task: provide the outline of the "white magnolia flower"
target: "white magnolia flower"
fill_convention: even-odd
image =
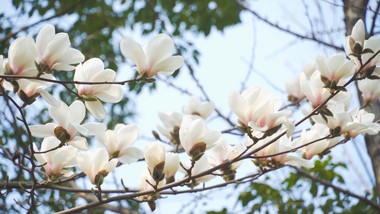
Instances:
[[[148,169],[152,177],[157,181],[161,181],[164,177],[163,175],[165,162],[166,153],[164,144],[159,141],[153,141],[155,142],[145,143],[144,148],[144,153],[145,161],[146,161],[148,165]]]
[[[47,24],[40,30],[37,36],[36,40],[36,44],[38,51],[38,56],[37,63],[47,65],[45,72],[50,73],[52,72],[52,69],[68,71],[73,70],[75,67],[71,64],[78,64],[84,60],[84,55],[78,50],[70,47],[70,41],[67,33],[55,33],[55,29],[53,25]]]
[[[300,83],[300,74],[287,81],[286,82],[286,90],[288,94],[289,100],[290,101],[291,101],[295,98],[296,100],[300,100],[304,98],[305,96],[303,92],[302,91]]]
[[[341,79],[343,80],[348,77],[354,74],[355,71],[354,62],[350,60],[346,60],[346,58],[345,54],[341,53],[338,54],[335,54],[327,58],[324,56],[317,56],[316,61],[316,63],[322,77],[326,78],[331,81],[335,81],[337,85]],[[342,83],[338,85],[342,85]]]
[[[291,137],[284,136],[272,143],[262,149],[258,150],[261,147],[272,141],[276,137],[284,130],[279,130],[277,133],[271,136],[257,142],[256,144],[252,145],[252,140],[247,137],[248,139],[244,142],[246,146],[251,146],[250,151],[254,151],[259,150],[253,154],[256,156],[271,156],[264,158],[256,158],[255,164],[269,160],[274,160],[280,163],[285,165],[298,166],[302,166],[308,168],[314,167],[313,163],[309,161],[299,157],[292,153],[288,153],[276,155],[275,154],[282,152],[289,151],[295,148],[295,146],[292,142]]]
[[[316,107],[325,101],[330,95],[330,93],[328,89],[324,88],[324,85],[320,78],[320,74],[319,72],[315,72],[311,75],[310,79],[307,78],[305,74],[301,73],[300,80],[301,88],[303,92],[308,99],[310,103],[313,107]]]
[[[225,162],[226,161],[234,159],[244,151],[244,147],[242,144],[238,144],[234,146],[229,145],[226,141],[224,139],[220,141],[209,151],[211,151],[208,156],[208,160],[210,164],[214,167],[219,165]],[[234,162],[231,166],[233,170],[237,169],[240,165],[242,161]]]
[[[87,98],[91,98],[87,100],[85,98],[85,106],[94,117],[98,119],[104,119],[107,114],[100,100],[105,102],[112,103],[117,103],[122,99],[123,95],[123,91],[121,85],[107,84],[98,84],[94,85],[84,84],[74,84],[78,90],[78,94]],[[74,81],[91,82],[110,82],[114,81],[116,73],[110,69],[104,69],[104,64],[100,59],[96,58],[92,58],[83,63],[78,65],[75,70]]]
[[[188,155],[192,157],[196,160],[200,158],[206,150],[214,146],[221,137],[221,133],[219,131],[209,130],[207,129],[206,124],[203,118],[197,116],[187,115],[183,117],[183,119],[179,133],[179,136],[182,147],[184,148]]]
[[[196,115],[200,116],[205,119],[211,115],[215,108],[215,107],[214,103],[206,101],[202,101],[197,97],[194,96],[190,98],[188,106],[184,106],[183,109],[183,113],[189,115]]]
[[[128,38],[124,38],[121,42],[120,46],[122,54],[136,64],[136,69],[140,75],[147,75],[147,77],[151,77],[158,73],[166,75],[170,75],[174,73],[175,70],[179,69],[182,65],[184,61],[183,56],[172,56],[174,49],[174,43],[172,39],[167,35],[163,34],[159,34],[149,41],[144,47],[140,47],[140,45],[133,40]]]
[[[362,93],[363,99],[366,102],[375,102],[379,100],[380,96],[380,80],[378,79],[374,80],[368,79],[363,79],[358,82],[358,87]]]
[[[240,94],[238,92],[234,91],[230,93],[228,102],[231,109],[238,117],[240,122],[246,126],[250,126],[254,131],[264,132],[268,130],[279,126],[283,124],[290,127],[291,123],[288,119],[292,112],[288,110],[280,111],[278,110],[281,108],[282,102],[281,98],[273,96],[264,92],[261,88],[257,87],[253,87],[245,90]]]
[[[166,154],[165,161],[164,171],[166,180],[167,180],[167,183],[170,183],[174,181],[174,178],[177,171],[180,165],[180,162],[178,153],[167,152]]]
[[[303,130],[300,137],[295,140],[294,142],[294,146],[299,146],[308,144],[308,145],[304,147],[303,146],[301,150],[302,152],[302,157],[307,158],[305,159],[310,159],[314,156],[322,152],[328,148],[335,145],[339,142],[339,137],[337,137],[332,139],[328,139],[318,140],[324,138],[330,134],[329,129],[324,126],[323,124],[315,123],[309,131]]]
[[[158,125],[157,128],[159,131],[159,132],[172,141],[173,140],[175,140],[174,137],[179,134],[178,133],[182,122],[183,114],[175,112],[170,111],[166,113],[163,113],[159,112],[158,115],[163,125],[163,126]]]
[[[109,172],[111,172],[116,166],[119,160],[114,158],[110,160],[107,152],[104,148],[100,147],[101,148],[98,148],[94,151],[89,151],[80,153],[77,155],[77,159],[78,167],[87,175],[93,185],[94,184],[99,185],[103,183],[103,178],[107,176]]]
[[[380,130],[380,124],[374,122],[375,118],[375,116],[373,113],[369,113],[363,109],[359,110],[358,108],[355,108],[350,111],[350,113],[352,117],[352,123],[354,124],[358,124],[355,129],[348,130],[348,133],[351,138],[353,138],[362,133],[365,133],[371,135],[377,135]]]
[[[29,36],[27,37],[20,37],[13,41],[9,48],[8,55],[8,66],[7,73],[12,75],[27,76],[37,76],[38,72],[35,62],[38,56],[38,53],[36,45],[33,39]]]
[[[121,163],[129,163],[137,161],[139,159],[143,158],[143,153],[140,149],[131,146],[136,140],[138,136],[139,132],[137,127],[133,125],[117,124],[114,130],[108,130],[103,134],[96,136],[99,142],[103,144],[108,152],[109,156],[113,158],[118,158]]]
[[[66,176],[70,174],[70,173],[64,171],[63,168],[72,167],[76,165],[76,161],[77,148],[69,145],[65,146],[65,145],[57,149],[48,151],[59,146],[60,145],[60,141],[54,137],[47,137],[42,141],[41,146],[41,151],[38,150],[37,145],[33,144],[34,149],[36,152],[40,152],[50,151],[46,153],[34,154],[35,157],[45,170],[46,174],[49,176],[54,175],[58,175],[58,176],[62,174]]]
[[[85,136],[99,134],[105,131],[106,128],[104,124],[96,122],[91,122],[84,124],[80,124],[83,120],[85,116],[85,108],[83,103],[79,101],[75,101],[68,107],[62,100],[58,107],[52,106],[49,107],[49,113],[56,123],[48,123],[45,125],[33,125],[29,126],[33,136],[42,138],[50,136],[56,136],[62,142],[68,143],[73,146],[83,150],[88,150],[88,145],[85,137],[77,136],[78,132]]]

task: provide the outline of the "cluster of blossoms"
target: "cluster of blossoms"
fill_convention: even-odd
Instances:
[[[302,134],[297,138],[292,137],[297,125],[291,117],[293,112],[283,108],[281,98],[270,95],[258,87],[247,88],[240,93],[235,91],[231,92],[228,98],[228,105],[238,119],[238,128],[245,137],[242,143],[230,145],[220,131],[210,130],[205,122],[215,110],[215,105],[208,101],[203,101],[196,97],[191,97],[188,105],[184,106],[181,113],[177,112],[157,113],[163,124],[157,126],[159,133],[167,139],[162,140],[158,133],[154,132],[157,141],[145,143],[143,150],[132,145],[138,140],[139,130],[135,125],[117,124],[113,130],[107,130],[105,124],[98,122],[84,122],[88,111],[96,120],[105,119],[108,115],[102,103],[118,103],[123,97],[123,87],[112,83],[116,77],[116,71],[105,68],[102,59],[94,58],[85,61],[84,55],[79,51],[71,47],[67,33],[56,33],[53,25],[47,25],[40,30],[35,41],[30,37],[20,37],[11,44],[7,59],[0,55],[0,74],[4,77],[0,87],[16,93],[23,103],[23,107],[32,104],[39,95],[49,104],[48,110],[55,123],[29,126],[32,136],[43,139],[38,150],[38,144],[33,144],[34,156],[42,166],[51,180],[74,174],[66,168],[78,166],[99,189],[105,177],[119,164],[128,164],[144,158],[148,168],[143,171],[139,184],[141,191],[150,191],[176,181],[177,172],[181,171],[185,178],[196,176],[185,183],[191,188],[216,176],[204,172],[214,167],[219,170],[223,179],[227,181],[235,179],[236,172],[243,159],[253,159],[254,164],[261,169],[275,169],[284,165],[313,167],[312,158],[316,155],[326,153],[334,146],[357,136],[362,133],[373,135],[380,131],[380,125],[374,121],[375,115],[358,108],[350,108],[351,93],[346,91],[347,82],[357,81],[365,103],[378,102],[380,95],[380,70],[377,66],[380,62],[380,37],[372,37],[365,41],[365,29],[362,21],[358,21],[346,42],[345,48],[349,61],[343,53],[330,56],[318,56],[314,62],[305,66],[304,71],[286,84],[289,101],[296,106],[300,106],[312,125],[310,129],[299,130]],[[174,42],[168,35],[159,34],[143,47],[131,39],[125,38],[121,41],[120,48],[124,56],[136,64],[135,68],[143,80],[149,80],[158,73],[169,75],[181,67],[184,61],[182,56],[172,56],[174,49]],[[77,100],[69,105],[56,99],[46,91],[56,80],[52,73],[59,71],[73,71]],[[86,137],[93,136],[101,147],[90,151]],[[140,197],[152,203],[160,194],[157,193]],[[307,101],[311,106],[305,108]]]

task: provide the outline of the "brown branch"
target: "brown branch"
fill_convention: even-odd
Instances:
[[[332,183],[313,176],[303,170],[296,167],[290,166],[291,167],[297,171],[297,173],[312,180],[325,186],[333,188],[334,190],[342,193],[349,196],[356,198],[370,206],[380,212],[380,205],[376,204],[376,202],[374,202],[364,197],[343,189],[339,187],[332,184]]]
[[[378,14],[378,13],[380,9],[380,1],[378,1],[377,4],[376,10],[373,15],[372,19],[372,23],[371,28],[369,34],[369,36],[373,36],[374,34],[374,30],[376,25],[376,21]]]
[[[308,35],[303,35],[299,33],[292,31],[277,24],[272,22],[258,14],[257,12],[251,9],[243,4],[238,0],[234,0],[238,5],[239,6],[249,12],[257,18],[270,26],[274,27],[274,28],[292,35],[302,39],[313,41],[331,48],[333,48],[337,50],[344,51],[344,47],[340,47],[318,39],[312,36],[312,37],[306,36]]]

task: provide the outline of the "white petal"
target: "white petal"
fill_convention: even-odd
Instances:
[[[135,162],[140,159],[144,157],[143,151],[139,149],[134,147],[130,147],[121,151],[120,153],[124,154],[118,158],[121,163],[130,163]]]
[[[150,40],[146,46],[144,47],[148,65],[152,66],[171,56],[174,50],[174,41],[168,35],[164,34],[159,34]]]
[[[84,105],[81,101],[77,100],[76,100],[69,106],[70,112],[70,118],[69,118],[72,122],[80,124],[83,120],[85,116],[86,112],[85,106]],[[66,120],[68,119],[67,117]]]
[[[30,125],[29,128],[32,134],[32,136],[42,138],[50,136],[55,136],[54,131],[54,130],[56,126],[55,124],[48,124],[44,125]]]
[[[133,40],[128,38],[124,38],[121,42],[120,45],[121,51],[124,56],[129,59],[135,63],[137,67],[140,72],[145,72],[146,66],[146,57],[142,49],[139,44],[138,44]]]
[[[67,143],[79,149],[84,150],[88,150],[88,146],[87,141],[84,137],[77,136],[72,140]]]
[[[95,122],[89,122],[82,125],[82,126],[86,128],[88,131],[88,135],[96,135],[104,133],[106,129],[106,127],[103,123]]]
[[[121,86],[117,85],[110,85],[108,89],[106,90],[99,91],[96,95],[96,97],[97,97],[101,100],[108,103],[116,103],[120,101],[122,99],[123,95],[123,89]]]
[[[182,66],[184,62],[184,58],[181,56],[171,56],[161,61],[153,67],[151,71],[148,73],[151,73],[156,74],[158,71],[160,74],[167,75],[171,75],[178,69]]]
[[[98,100],[94,101],[85,101],[85,105],[89,112],[97,119],[104,119],[107,115],[107,114],[104,108],[102,103]]]
[[[37,87],[36,92],[38,92],[48,104],[54,106],[54,107],[58,107],[60,104],[61,103],[57,100],[51,95],[43,89],[42,88],[38,88]]]

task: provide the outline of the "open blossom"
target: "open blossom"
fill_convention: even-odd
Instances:
[[[67,33],[55,33],[55,29],[53,25],[47,24],[40,30],[36,38],[36,46],[38,50],[38,54],[37,63],[46,65],[44,72],[51,73],[53,69],[68,71],[73,70],[75,67],[71,64],[78,64],[84,60],[84,55],[78,50],[70,47],[70,41]]]
[[[239,155],[244,151],[244,147],[242,144],[238,144],[234,146],[229,145],[224,139],[220,141],[209,151],[211,151],[208,156],[208,160],[210,164],[214,167],[221,164],[226,161],[231,160],[238,156]],[[232,169],[235,169],[234,170],[240,166],[241,162],[242,161],[239,161],[232,164]]]
[[[33,39],[29,36],[27,37],[20,37],[14,40],[9,48],[8,55],[8,65],[6,73],[11,75],[28,76],[37,76],[38,72],[35,62],[38,56],[38,53],[36,45]]]
[[[327,58],[324,56],[319,56],[316,58],[316,62],[318,69],[320,72],[321,76],[331,81],[335,81],[337,85],[341,79],[343,80],[348,77],[354,74],[355,69],[354,66],[354,62],[350,60],[346,60],[346,58],[345,54],[341,53],[338,54],[335,54]]]
[[[159,112],[158,115],[163,125],[164,126],[158,125],[157,128],[161,134],[162,134],[173,142],[175,143],[176,139],[177,137],[178,139],[178,133],[182,122],[183,114],[175,112],[170,111],[166,113],[163,113]]]
[[[295,145],[292,142],[291,138],[285,135],[279,139],[262,149],[253,154],[256,156],[268,156],[294,149]],[[310,168],[314,166],[312,162],[299,157],[294,154],[289,153],[282,154],[271,156],[269,160],[274,160],[281,164],[295,166],[302,166],[308,168]],[[277,133],[264,139],[259,141],[252,146],[252,140],[248,139],[244,142],[246,146],[251,146],[250,151],[253,151],[272,141],[278,134],[282,132],[280,129]],[[258,158],[256,163],[268,161],[269,158]]]
[[[164,144],[159,141],[153,141],[155,142],[145,143],[144,148],[144,154],[145,160],[148,165],[148,169],[152,177],[157,181],[161,181],[164,177],[164,169],[166,153]]]
[[[103,144],[108,152],[109,156],[113,158],[118,158],[121,163],[129,163],[137,161],[139,159],[143,158],[143,153],[140,149],[131,146],[136,140],[138,136],[138,132],[139,132],[137,127],[133,125],[117,124],[114,130],[107,130],[104,134],[96,136],[99,142]]]
[[[208,156],[208,162],[214,167],[219,165],[225,162],[226,161],[234,159],[244,151],[244,147],[242,144],[238,144],[234,146],[229,145],[225,140],[221,140],[209,151],[211,151]],[[223,174],[223,178],[227,181],[232,180],[235,178],[236,170],[240,165],[242,161],[237,161],[229,165],[224,166],[220,170]]]
[[[38,154],[34,154],[35,157],[45,170],[46,174],[49,176],[54,175],[58,175],[58,176],[62,174],[67,175],[71,173],[63,170],[63,168],[72,167],[76,165],[76,160],[77,148],[69,145],[65,146],[65,145],[49,152]],[[37,152],[44,152],[50,150],[59,146],[60,145],[60,141],[54,137],[47,137],[42,141],[41,146],[41,150],[39,151],[36,146],[37,145],[33,144],[34,150]]]
[[[166,180],[167,182],[165,183],[170,183],[174,181],[174,178],[177,171],[180,165],[180,162],[178,153],[167,152],[166,154],[165,161],[164,171]]]
[[[221,137],[221,133],[219,131],[211,130],[207,130],[206,124],[203,118],[197,116],[185,115],[183,119],[179,133],[179,136],[181,144],[189,156],[190,156],[196,160],[200,158],[206,150],[214,146]]]
[[[365,133],[373,135],[377,133],[380,129],[380,125],[373,122],[375,115],[371,113],[369,113],[364,110],[358,110],[358,108],[355,108],[348,111],[345,108],[343,104],[339,103],[334,105],[328,105],[329,111],[333,112],[333,116],[326,116],[327,121],[323,119],[320,115],[316,115],[311,118],[318,123],[325,124],[331,130],[335,130],[338,128],[339,133],[333,133],[336,134],[346,134],[351,137],[355,137],[361,133]]]
[[[380,80],[378,79],[373,80],[369,79],[363,79],[358,82],[358,87],[361,92],[362,92],[363,100],[366,102],[373,102],[378,101],[378,100],[380,97]]]
[[[83,103],[79,101],[75,101],[68,107],[62,100],[58,107],[54,106],[49,106],[49,113],[56,123],[48,123],[45,125],[31,125],[30,129],[34,137],[39,137],[44,138],[49,136],[53,136],[57,137],[60,141],[68,143],[73,146],[83,150],[88,150],[88,145],[85,137],[77,136],[78,132],[85,136],[98,134],[105,131],[106,128],[104,124],[96,122],[91,122],[84,124],[80,124],[83,120],[85,116],[85,108]]]
[[[369,113],[363,109],[359,110],[358,108],[355,108],[350,111],[350,113],[352,117],[352,123],[359,124],[359,125],[356,129],[352,129],[348,131],[349,137],[353,138],[362,133],[365,133],[371,135],[377,135],[380,130],[380,124],[374,122],[375,118],[375,116],[373,113]]]
[[[85,106],[94,117],[98,119],[104,119],[107,114],[100,100],[105,102],[112,103],[117,103],[122,99],[123,95],[123,91],[121,85],[107,84],[98,84],[94,85],[84,84],[77,84],[75,85],[78,90],[78,95],[84,96],[85,100]],[[104,69],[104,64],[99,58],[93,58],[88,60],[84,63],[77,66],[75,70],[74,81],[91,82],[110,82],[114,81],[116,73],[110,69]]]
[[[307,79],[306,75],[302,73],[300,78],[301,88],[303,92],[308,99],[310,103],[313,107],[316,107],[325,101],[330,95],[330,93],[328,89],[324,88],[324,85],[320,78],[320,74],[319,72],[315,72],[311,75],[310,79]]]
[[[172,39],[167,35],[163,34],[159,34],[152,39],[143,47],[142,47],[132,39],[126,38],[122,40],[120,45],[121,51],[124,56],[132,61],[136,64],[136,69],[140,75],[146,75],[147,77],[151,77],[158,73],[166,75],[170,75],[174,73],[175,70],[179,69],[182,65],[184,61],[183,56],[172,56],[174,49],[174,43]]]
[[[197,97],[194,96],[190,98],[189,103],[188,105],[183,107],[183,113],[189,115],[196,115],[200,116],[205,119],[211,115],[215,108],[215,107],[214,103],[206,101],[202,101]]]
[[[329,129],[325,126],[322,124],[317,123],[308,131],[304,129],[301,134],[301,136],[294,141],[294,146],[299,146],[309,144],[306,146],[302,147],[301,152],[302,152],[302,156],[307,159],[311,159],[314,156],[322,152],[328,148],[335,145],[339,142],[339,137],[336,137],[332,139],[328,139],[318,140],[324,138],[330,134]]]
[[[253,87],[245,90],[240,94],[238,92],[234,91],[230,93],[228,102],[231,109],[238,117],[240,122],[246,126],[250,126],[253,130],[257,131],[264,132],[268,130],[279,126],[283,124],[287,126],[291,124],[288,120],[288,118],[291,114],[290,110],[278,111],[281,107],[282,101],[280,97],[274,97],[269,94],[265,93],[261,88],[257,87]]]
[[[77,159],[78,167],[87,175],[93,185],[94,184],[99,185],[103,183],[103,178],[107,176],[109,172],[111,172],[116,166],[119,160],[114,158],[110,160],[107,151],[103,148],[99,147],[101,148],[98,148],[94,151],[89,151],[80,153],[77,155]]]

